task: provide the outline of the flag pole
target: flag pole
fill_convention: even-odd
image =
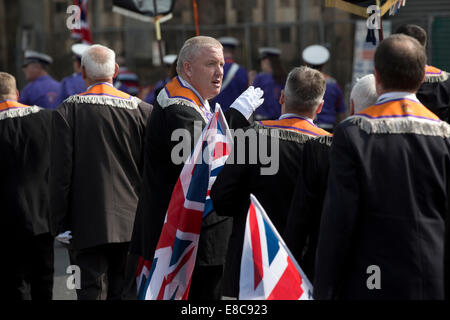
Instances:
[[[159,17],[157,14],[158,13],[157,8],[157,0],[155,0],[153,1],[154,9],[154,20],[156,36],[157,41],[158,45],[159,54],[160,62],[161,67],[163,67],[163,55],[162,51],[161,34],[160,24]]]
[[[193,10],[194,20],[195,24],[196,36],[198,36],[200,35],[199,30],[198,13],[198,10],[197,1],[195,0],[192,1]]]
[[[380,0],[376,0],[376,4],[380,13],[379,22],[380,20],[380,27],[378,31],[379,35],[379,42],[383,41],[384,37],[383,29],[382,18],[381,7]]]

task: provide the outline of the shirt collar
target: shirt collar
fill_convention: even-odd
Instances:
[[[113,87],[113,85],[111,83],[107,82],[99,82],[95,83],[88,87],[87,90],[88,91],[93,87],[97,85],[103,84],[107,85],[111,87]]]
[[[395,91],[393,92],[388,92],[383,94],[379,96],[377,100],[377,104],[382,103],[393,100],[403,99],[407,99],[416,101],[416,102],[420,103],[415,94],[414,93],[408,92]]]
[[[180,76],[178,76],[183,86],[187,87],[193,91],[197,96],[200,100],[204,107],[209,111],[211,110],[208,100],[203,99],[203,98],[193,86],[192,86],[185,80]]]
[[[286,118],[293,117],[300,118],[307,121],[311,123],[313,123],[313,119],[307,117],[301,116],[297,114],[293,113],[285,113],[280,116],[278,120],[281,120]]]

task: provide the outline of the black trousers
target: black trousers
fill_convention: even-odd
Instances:
[[[9,248],[4,251],[6,260],[2,261],[3,276],[2,284],[4,284],[3,291],[6,299],[21,300],[52,300],[54,268],[54,239],[49,232],[39,235],[23,238],[14,242]]]
[[[111,243],[79,250],[69,249],[71,264],[76,265],[80,268],[81,288],[76,290],[78,300],[120,300],[125,286],[125,273],[126,261],[129,244],[129,242],[124,243]]]
[[[220,300],[222,296],[222,284],[224,265],[208,266],[200,266],[196,265],[193,272],[190,289],[189,293],[188,300],[196,301],[203,300]]]

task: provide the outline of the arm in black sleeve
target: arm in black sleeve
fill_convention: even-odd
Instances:
[[[314,299],[333,299],[337,298],[352,243],[352,239],[358,215],[360,196],[360,187],[358,177],[359,165],[356,155],[355,148],[347,131],[348,126],[338,126],[335,132],[330,153],[330,169],[327,190],[321,220],[315,267],[314,294]]]
[[[70,198],[73,158],[73,133],[70,121],[70,110],[66,104],[52,112],[52,120],[50,157],[50,172],[49,177],[50,199],[50,219],[51,231],[53,235],[56,235],[71,228],[67,224],[67,218]]]
[[[329,152],[331,141],[331,137],[323,137],[311,140],[306,143],[303,150],[301,166],[291,204],[284,232],[284,238],[291,251],[311,281],[313,281],[315,256],[318,238],[320,221],[324,198],[326,190],[329,167]]]

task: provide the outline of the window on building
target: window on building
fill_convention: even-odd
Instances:
[[[280,41],[283,43],[290,43],[291,41],[291,28],[289,27],[283,27],[279,29],[280,35]]]

